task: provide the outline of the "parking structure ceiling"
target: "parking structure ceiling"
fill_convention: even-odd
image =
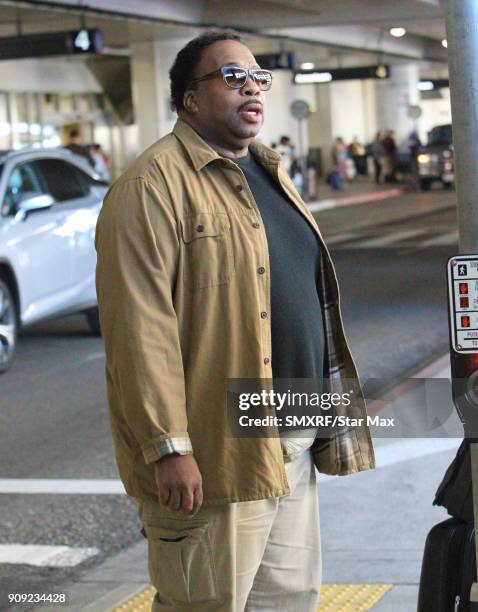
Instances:
[[[408,59],[446,64],[446,52],[439,43],[445,36],[443,0],[321,0],[202,0],[140,0],[134,4],[126,0],[23,0],[16,2],[9,0],[0,0],[0,36],[74,29],[84,26],[101,28],[104,33],[107,53],[127,54],[131,44],[135,42],[193,37],[201,27],[212,26],[236,28],[246,33],[246,40],[256,54],[286,50],[296,50],[300,60],[333,65],[357,65],[380,61],[402,61]],[[407,35],[400,39],[391,39],[388,29],[399,26],[407,29]]]

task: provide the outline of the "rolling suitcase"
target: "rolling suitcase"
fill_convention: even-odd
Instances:
[[[474,532],[474,525],[454,518],[450,518],[434,526],[429,533],[426,540],[421,572],[417,612],[478,612],[478,603],[470,603],[470,591],[472,583],[476,581],[476,566]]]
[[[329,173],[327,177],[327,181],[332,188],[336,190],[340,190],[342,186],[342,182],[340,173],[338,170],[334,170]]]

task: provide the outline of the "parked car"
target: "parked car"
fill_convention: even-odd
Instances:
[[[428,134],[428,142],[427,146],[421,148],[420,152],[417,159],[418,163],[418,171],[420,187],[424,191],[428,191],[433,183],[440,180],[445,188],[450,188],[454,183],[454,162],[452,136],[452,128],[451,124],[445,124],[433,128]]]
[[[0,152],[0,373],[6,371],[13,362],[19,329],[46,319],[77,312],[84,312],[94,335],[100,333],[94,277],[96,260],[94,245],[94,235],[97,219],[108,185],[98,177],[86,161],[65,149],[24,149],[15,151]]]

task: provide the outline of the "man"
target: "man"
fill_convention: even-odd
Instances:
[[[69,131],[69,143],[64,147],[77,155],[83,157],[94,168],[94,161],[90,155],[88,148],[82,144],[80,133],[76,128]]]
[[[291,176],[291,168],[293,160],[293,148],[291,142],[290,137],[283,135],[280,139],[278,146],[276,147],[276,151],[281,154],[282,160],[282,164],[287,173]]]
[[[394,136],[394,131],[389,129],[386,133],[382,143],[385,162],[385,182],[396,182],[396,158],[397,148]]]
[[[321,579],[318,503],[314,464],[324,473],[344,475],[374,467],[373,449],[368,428],[341,429],[322,439],[288,434],[259,437],[234,437],[229,430],[226,402],[228,379],[319,378],[326,372],[329,391],[352,391],[354,397],[347,414],[363,418],[366,414],[355,367],[342,330],[335,275],[317,226],[280,163],[280,155],[254,139],[262,126],[271,74],[258,68],[251,52],[234,33],[212,32],[192,40],[179,53],[170,72],[172,102],[180,117],[172,132],[144,152],[110,189],[98,220],[96,243],[98,254],[97,285],[101,325],[106,348],[108,395],[119,472],[129,495],[138,500],[140,517],[147,537],[151,580],[157,591],[152,610],[231,611],[254,610],[315,611]]]

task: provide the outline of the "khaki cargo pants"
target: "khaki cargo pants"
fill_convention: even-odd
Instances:
[[[139,515],[147,535],[150,579],[158,592],[152,604],[152,612],[237,612],[263,610],[274,612],[316,612],[322,575],[318,499],[315,470],[309,448],[296,458],[285,464],[292,495],[271,499],[204,507],[192,518],[179,517],[158,504],[151,502],[140,503]]]

